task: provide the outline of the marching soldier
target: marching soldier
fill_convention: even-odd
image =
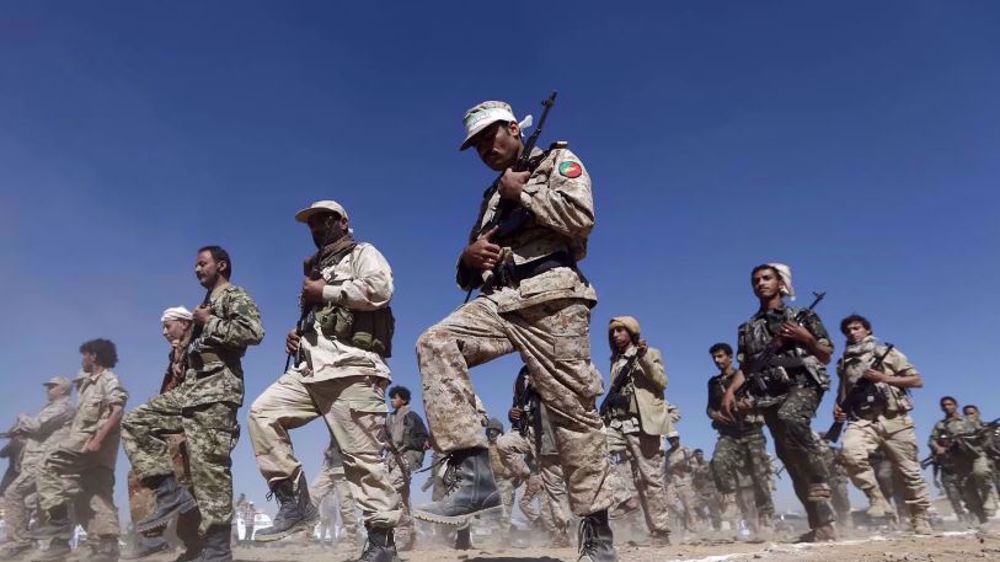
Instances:
[[[610,470],[601,419],[594,405],[603,384],[590,362],[589,339],[590,310],[596,303],[596,293],[577,265],[585,257],[588,237],[595,223],[590,177],[579,158],[561,142],[548,150],[525,151],[521,128],[507,102],[488,101],[471,108],[465,115],[466,137],[461,149],[473,146],[487,167],[503,174],[486,193],[468,243],[458,262],[457,282],[464,290],[480,289],[480,295],[425,332],[417,342],[425,409],[436,449],[450,454],[449,465],[457,480],[451,495],[416,510],[416,517],[457,525],[480,512],[499,508],[501,501],[491,474],[485,436],[478,428],[473,388],[469,378],[469,368],[517,351],[532,374],[532,382],[549,414],[573,512],[582,518],[580,556],[584,562],[609,562],[617,559],[608,517],[612,491],[605,486]],[[526,171],[513,170],[523,152],[531,160]]]
[[[632,316],[619,316],[609,322],[608,336],[612,354],[611,365],[611,388],[601,408],[607,427],[609,440],[618,441],[624,446],[636,477],[636,487],[654,545],[670,545],[669,515],[662,472],[664,457],[660,436],[677,436],[670,418],[664,396],[667,380],[661,352],[648,346],[640,337],[640,324]]]
[[[135,524],[137,532],[149,535],[161,534],[174,517],[180,515],[179,526],[192,518],[197,520],[200,540],[186,541],[187,556],[198,555],[201,562],[227,562],[232,559],[230,540],[233,505],[231,454],[239,435],[237,412],[243,402],[244,392],[242,360],[247,348],[262,342],[264,331],[257,305],[245,290],[231,283],[233,263],[227,251],[219,246],[205,246],[196,253],[195,275],[206,292],[205,300],[191,313],[194,327],[185,350],[187,364],[183,381],[130,412],[123,421],[124,445],[135,475],[143,485],[155,491],[156,503],[153,513]],[[180,485],[176,476],[170,443],[183,434],[189,456],[191,491]],[[173,354],[166,387],[173,381],[176,354]]]
[[[324,452],[324,458],[321,470],[309,487],[309,493],[315,507],[320,510],[325,499],[327,503],[336,503],[338,507],[342,524],[344,528],[344,542],[349,548],[353,548],[358,542],[359,525],[355,511],[355,501],[349,484],[346,478],[343,462],[343,455],[335,438],[331,436],[330,443]]]
[[[19,415],[13,433],[16,437],[25,439],[21,460],[21,469],[17,477],[11,482],[3,493],[4,507],[4,527],[6,539],[2,552],[4,557],[13,559],[31,550],[33,543],[27,535],[29,516],[28,498],[36,492],[36,475],[46,452],[54,445],[62,443],[67,436],[76,411],[71,402],[72,383],[65,377],[57,376],[44,383],[47,402],[37,416]]]
[[[943,469],[954,475],[958,487],[969,511],[976,515],[981,523],[986,523],[996,512],[996,508],[992,477],[987,457],[978,440],[977,429],[975,425],[960,414],[954,397],[946,396],[941,398],[940,405],[945,417],[934,426],[928,443],[931,450]]]
[[[685,529],[690,532],[697,532],[701,527],[701,520],[697,511],[698,501],[693,482],[694,468],[694,453],[690,448],[682,446],[678,435],[668,437],[669,447],[666,452],[664,468],[667,482],[667,489],[664,495],[669,505],[673,506]]]
[[[756,534],[769,535],[773,529],[772,522],[774,511],[770,481],[771,463],[767,450],[767,441],[762,429],[765,421],[759,413],[736,413],[731,417],[722,413],[722,400],[737,371],[733,366],[733,351],[730,345],[721,342],[714,345],[708,350],[719,373],[708,380],[708,403],[706,412],[718,434],[718,438],[711,462],[718,490],[726,498],[734,495],[744,518]],[[741,474],[749,476],[753,492],[756,517],[751,513],[750,506],[743,501],[739,483]]]
[[[402,513],[400,498],[382,455],[387,448],[385,390],[391,377],[388,365],[394,322],[389,304],[393,294],[393,276],[388,262],[372,244],[354,241],[347,211],[335,201],[317,201],[294,215],[297,221],[307,224],[318,252],[306,261],[301,301],[304,314],[299,327],[288,332],[285,351],[295,358],[291,367],[258,397],[251,406],[248,425],[259,468],[281,506],[272,526],[257,533],[256,541],[274,541],[310,528],[319,515],[309,496],[304,469],[294,453],[289,432],[322,416],[341,449],[346,477],[350,481],[363,514],[368,540],[359,560],[375,562],[392,562],[398,559],[393,533]]]
[[[63,440],[48,450],[39,467],[36,480],[39,508],[48,518],[48,524],[34,530],[35,538],[51,538],[50,547],[35,560],[53,561],[64,560],[70,553],[72,526],[69,515],[71,506],[79,523],[84,525],[90,539],[91,553],[89,560],[96,562],[118,562],[120,526],[113,495],[115,462],[121,437],[120,424],[128,394],[111,369],[117,364],[118,358],[114,343],[105,339],[96,339],[81,344],[82,372],[75,381],[78,391],[78,405],[68,432]]]
[[[783,264],[770,263],[757,266],[751,271],[751,283],[760,308],[749,320],[738,328],[738,356],[740,367],[723,398],[723,412],[731,418],[737,407],[736,392],[747,382],[755,407],[762,414],[775,442],[776,453],[787,469],[797,496],[807,512],[810,531],[800,538],[806,542],[835,540],[834,513],[830,504],[830,488],[827,482],[828,472],[810,424],[829,382],[825,367],[832,355],[833,347],[825,328],[815,312],[795,309],[785,305],[784,296],[795,298],[790,267]],[[749,403],[741,401],[744,409]]]
[[[928,513],[931,504],[929,489],[921,474],[914,421],[909,413],[913,406],[908,389],[923,387],[922,377],[898,349],[881,346],[873,335],[870,321],[855,313],[843,319],[839,328],[848,341],[843,356],[838,363],[837,371],[840,381],[837,400],[834,406],[834,418],[840,422],[847,422],[843,444],[843,459],[851,481],[869,498],[868,516],[875,518],[885,517],[893,508],[883,495],[869,460],[870,452],[880,448],[903,478],[912,531],[917,534],[932,533]]]
[[[397,537],[400,541],[400,549],[406,551],[413,549],[417,535],[413,520],[410,514],[410,486],[413,473],[422,467],[426,449],[428,434],[422,418],[410,408],[411,392],[407,387],[395,386],[388,391],[393,410],[387,418],[386,425],[390,445],[387,458],[391,479],[402,501],[403,511],[397,529]]]

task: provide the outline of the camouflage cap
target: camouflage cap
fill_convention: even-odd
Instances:
[[[53,386],[57,386],[67,390],[71,387],[72,383],[68,378],[61,376],[55,376],[42,384],[47,387]]]
[[[350,220],[347,212],[342,205],[332,200],[321,200],[313,203],[308,207],[297,212],[295,216],[296,220],[305,224],[310,217],[318,213],[327,212],[333,212],[344,218]]]
[[[488,421],[486,428],[487,431],[491,430],[495,430],[503,433],[504,429],[503,423],[499,419],[495,417],[491,417]]]
[[[499,101],[484,101],[466,111],[463,121],[466,132],[465,138],[460,147],[460,151],[464,151],[472,145],[473,138],[492,124],[499,121],[506,122],[517,122],[522,131],[532,125],[533,117],[529,115],[519,122],[516,118],[511,107],[507,102]]]

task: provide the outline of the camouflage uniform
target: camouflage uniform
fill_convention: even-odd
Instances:
[[[701,519],[710,519],[713,530],[720,530],[721,526],[724,507],[719,493],[715,485],[713,471],[710,463],[706,462],[699,463],[696,457],[693,462],[693,485],[698,501],[698,506],[697,510]]]
[[[34,418],[25,417],[18,420],[17,432],[25,435],[26,442],[22,452],[20,472],[3,493],[5,533],[7,542],[15,547],[30,546],[32,542],[26,535],[29,519],[29,506],[27,500],[36,492],[36,478],[37,472],[46,452],[53,444],[57,445],[65,441],[76,412],[68,395],[48,403]]]
[[[239,426],[235,415],[243,402],[244,386],[241,360],[248,346],[259,344],[265,335],[257,305],[244,289],[228,283],[214,289],[207,298],[212,314],[188,349],[188,371],[180,385],[150,400],[126,415],[122,423],[125,449],[136,477],[141,480],[174,474],[174,465],[170,447],[171,436],[183,434],[189,455],[191,487],[201,515],[200,530],[203,534],[212,525],[230,525],[233,515],[231,452],[239,437]]]
[[[848,492],[848,474],[842,449],[825,447],[822,454],[830,475],[828,480],[831,490],[831,502],[836,514],[838,525],[844,528],[852,526],[850,502]]]
[[[534,386],[550,413],[554,436],[567,485],[571,510],[581,516],[609,508],[612,492],[604,485],[610,471],[601,420],[594,405],[603,385],[590,360],[589,329],[590,309],[596,302],[596,293],[574,264],[585,257],[587,238],[595,223],[590,178],[577,157],[562,145],[547,152],[523,186],[519,206],[532,214],[526,225],[497,243],[508,251],[514,272],[482,287],[482,276],[459,261],[457,279],[463,289],[481,288],[481,294],[426,331],[416,342],[426,411],[436,448],[444,452],[488,446],[475,410],[473,388],[469,378],[469,368],[517,351],[530,371]],[[497,211],[500,200],[498,189],[487,190],[469,242],[475,241]],[[552,263],[566,264],[549,268]]]
[[[326,283],[323,293],[324,303],[301,338],[296,363],[252,403],[248,423],[250,437],[262,476],[273,486],[285,480],[296,482],[303,468],[293,450],[289,432],[322,416],[341,449],[346,477],[352,484],[367,527],[395,528],[401,516],[401,502],[382,454],[387,447],[385,390],[392,376],[382,353],[388,353],[388,349],[379,350],[358,340],[359,333],[348,335],[341,332],[345,325],[348,331],[367,313],[387,313],[394,287],[391,268],[381,253],[371,244],[358,243],[340,252],[321,251],[314,260],[319,273]],[[350,316],[351,322],[340,322],[341,316]]]
[[[973,434],[976,430],[975,424],[960,416],[942,419],[934,426],[928,443],[949,448],[940,462],[945,469],[955,477],[956,484],[969,510],[984,522],[995,514],[996,510],[995,492],[987,456],[978,443],[962,436]]]
[[[664,469],[667,483],[666,497],[669,505],[673,507],[677,516],[688,531],[697,531],[701,526],[697,512],[698,502],[693,480],[693,451],[687,447],[680,446],[666,450]]]
[[[118,512],[113,499],[114,471],[121,434],[120,427],[114,427],[106,436],[97,452],[83,452],[84,446],[107,422],[114,406],[124,407],[129,395],[112,371],[107,369],[97,373],[83,373],[74,381],[78,390],[78,405],[68,433],[62,441],[48,450],[39,468],[36,484],[40,509],[49,512],[60,506],[73,504],[78,521],[85,522],[86,531],[94,536],[117,537],[120,532]]]
[[[310,485],[309,490],[311,500],[319,509],[324,500],[336,502],[339,508],[340,517],[347,537],[356,538],[359,530],[353,495],[345,474],[342,455],[340,448],[335,439],[331,438],[330,444],[325,451],[322,468]],[[326,510],[321,510],[321,519],[329,521]]]
[[[931,504],[929,488],[923,478],[919,462],[915,426],[909,413],[912,408],[912,402],[906,390],[881,383],[874,384],[883,400],[855,407],[847,402],[863,374],[885,351],[871,335],[856,344],[849,344],[838,364],[837,370],[840,381],[838,401],[847,411],[849,418],[843,437],[843,461],[852,482],[873,502],[886,502],[888,498],[883,497],[869,459],[870,453],[880,447],[903,479],[906,502],[910,509],[910,516],[925,518]],[[895,376],[907,376],[919,374],[903,354],[894,348],[883,360],[882,371]]]
[[[711,462],[717,490],[725,496],[739,494],[738,500],[745,519],[753,521],[747,505],[743,505],[739,482],[741,474],[750,476],[757,516],[770,520],[774,512],[770,480],[771,462],[767,452],[767,441],[762,429],[763,417],[755,412],[741,417],[733,423],[712,418],[712,426],[719,434]],[[707,412],[711,419],[712,413],[721,411],[722,398],[736,371],[712,376],[708,382],[708,401]]]
[[[385,457],[389,467],[389,474],[393,484],[401,499],[403,508],[397,529],[397,541],[405,545],[407,539],[412,541],[416,535],[413,519],[410,515],[410,487],[413,473],[421,468],[423,464],[428,436],[425,425],[419,415],[411,410],[408,404],[389,414],[386,423],[389,441],[392,445]],[[401,468],[401,463],[406,465]]]
[[[806,510],[810,528],[815,529],[831,524],[836,518],[829,500],[809,501],[810,486],[827,484],[828,472],[821,454],[821,446],[809,425],[830,382],[825,367],[802,346],[786,343],[775,354],[775,363],[781,362],[788,366],[774,365],[765,366],[764,370],[776,378],[784,378],[786,382],[783,388],[769,389],[769,395],[756,396],[758,411],[762,414],[775,442],[775,452],[786,468],[791,479],[796,495]],[[783,322],[793,320],[799,312],[795,307],[783,307],[772,310],[759,310],[750,320],[739,327],[737,359],[745,374],[753,359],[765,351]],[[819,343],[834,348],[828,334],[817,314],[809,312],[803,324]]]

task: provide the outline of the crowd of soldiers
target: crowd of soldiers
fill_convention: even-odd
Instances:
[[[472,298],[423,333],[416,345],[427,424],[411,409],[409,389],[389,386],[394,320],[390,305],[394,290],[391,266],[373,245],[355,240],[347,210],[333,200],[318,201],[294,216],[307,226],[317,251],[304,262],[300,322],[286,334],[287,368],[251,405],[246,425],[262,478],[279,507],[270,527],[254,531],[255,510],[245,501],[234,507],[231,453],[241,433],[237,414],[244,402],[243,355],[265,337],[260,312],[248,292],[232,283],[233,261],[224,248],[207,245],[196,252],[195,274],[206,295],[197,308],[170,307],[160,319],[171,350],[159,394],[126,414],[127,393],[114,373],[118,352],[108,339],[91,340],[81,345],[82,371],[74,383],[58,377],[45,383],[49,404],[35,417],[21,416],[9,436],[23,442],[17,476],[4,482],[8,557],[24,556],[37,541],[47,546],[35,559],[58,562],[69,556],[73,527],[83,526],[93,561],[118,561],[120,526],[112,495],[113,469],[120,440],[129,458],[132,526],[136,537],[132,558],[169,548],[168,534],[182,545],[180,561],[229,562],[236,509],[244,515],[248,539],[266,544],[320,527],[324,538],[340,517],[344,544],[361,546],[358,561],[397,562],[397,550],[413,548],[418,536],[415,519],[455,529],[456,545],[467,544],[471,522],[495,515],[508,526],[516,509],[556,547],[570,546],[574,520],[579,561],[616,561],[612,520],[627,521],[641,513],[650,545],[667,545],[676,530],[731,529],[766,538],[775,531],[774,462],[768,454],[765,426],[809,521],[803,541],[829,541],[852,522],[845,484],[848,480],[867,496],[869,518],[903,520],[914,534],[930,533],[930,492],[921,472],[910,391],[922,386],[921,375],[896,347],[879,343],[867,318],[853,314],[839,324],[848,345],[837,363],[835,426],[824,437],[810,425],[831,382],[826,367],[833,358],[834,344],[814,307],[793,308],[792,271],[784,263],[762,263],[749,274],[757,311],[737,329],[737,349],[719,342],[708,349],[717,370],[708,380],[706,413],[719,436],[711,459],[681,444],[678,410],[664,398],[668,382],[662,353],[645,341],[634,316],[613,317],[607,327],[611,371],[607,388],[591,357],[589,320],[598,295],[580,268],[595,221],[590,175],[564,141],[540,150],[505,102],[487,101],[466,112],[463,149],[474,148],[487,167],[500,174],[487,191],[457,267],[456,281]],[[956,511],[986,521],[996,511],[996,477],[989,438],[995,428],[947,397],[940,402],[946,416],[931,432],[932,462]],[[513,385],[509,432],[486,412],[471,383],[470,368],[516,351],[524,364]],[[292,442],[291,431],[321,417],[331,435],[321,471],[310,484]],[[409,485],[431,449],[432,502],[413,507]],[[830,450],[842,428],[843,448]]]

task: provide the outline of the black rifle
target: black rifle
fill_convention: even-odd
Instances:
[[[769,367],[784,343],[782,337],[773,337],[763,351],[751,359],[744,383],[736,391],[736,397],[742,397],[752,392],[761,395],[766,395],[771,384],[778,381],[772,381],[770,375],[764,372]],[[825,296],[826,292],[814,293],[814,301],[806,308],[799,311],[792,320],[801,326]]]
[[[620,376],[614,381],[608,392],[605,396],[599,408],[599,412],[602,417],[608,416],[608,411],[613,407],[618,406],[622,398],[621,393],[627,384],[631,383],[633,379],[633,368],[639,357],[638,352],[626,361],[620,372]]]
[[[937,465],[938,461],[933,453],[920,461],[921,469],[925,469],[933,465]]]
[[[300,296],[300,305],[301,311],[299,319],[296,324],[296,334],[301,338],[311,327],[314,323],[316,318],[315,313],[317,305],[307,305],[304,301],[303,296]],[[301,348],[301,340],[298,352],[287,354],[284,370],[283,372],[287,372],[290,366],[293,357],[299,357]],[[308,273],[308,278],[314,281],[322,277],[317,264]]]
[[[477,231],[476,239],[482,233],[497,227],[496,231],[491,238],[498,241],[508,237],[520,229],[532,219],[532,213],[517,203],[501,199],[498,204],[493,217]],[[520,172],[532,170],[540,163],[541,158],[533,158],[532,153],[543,130],[549,111],[554,105],[558,91],[552,91],[549,97],[541,102],[544,108],[539,120],[532,133],[525,142],[521,153],[512,167],[513,171]],[[482,273],[482,286],[489,285],[499,272],[502,279],[502,270],[509,259],[502,255],[494,269]],[[501,172],[483,197],[489,198],[499,189],[500,181],[505,172]],[[474,287],[467,292],[466,303],[470,298]]]
[[[855,416],[858,410],[863,410],[869,408],[880,399],[881,393],[876,385],[862,376],[854,385],[839,406],[850,416]],[[834,421],[825,435],[825,439],[831,443],[838,442],[846,422]],[[879,370],[883,365],[886,358],[894,348],[894,344],[888,343],[883,353],[875,358],[871,365],[871,369]]]
[[[198,340],[203,332],[204,324],[195,322],[189,342],[189,346],[198,346]],[[208,289],[199,307],[208,307],[211,303],[211,296],[213,291],[212,289]],[[193,350],[198,351],[194,348],[190,348],[189,351]]]

